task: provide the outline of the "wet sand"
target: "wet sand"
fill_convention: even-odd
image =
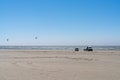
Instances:
[[[26,50],[8,50],[1,50],[0,53],[0,80],[120,80],[120,51],[101,51],[87,52],[81,51],[77,52],[71,51],[44,51]]]

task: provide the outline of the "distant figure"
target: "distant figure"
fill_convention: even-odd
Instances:
[[[86,49],[88,50],[89,49],[88,45]]]
[[[79,51],[79,48],[75,48],[75,51]]]
[[[83,50],[86,51],[93,51],[92,47],[88,47],[87,45],[87,48]]]

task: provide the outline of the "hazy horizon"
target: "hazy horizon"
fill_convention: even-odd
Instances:
[[[120,35],[119,37],[120,31],[120,0],[0,0],[0,45],[115,45],[119,46],[120,44]]]

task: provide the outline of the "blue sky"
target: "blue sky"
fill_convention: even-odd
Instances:
[[[3,45],[120,45],[120,0],[0,0],[0,44]],[[34,39],[37,35],[38,39]],[[6,41],[7,38],[9,38],[9,41]]]

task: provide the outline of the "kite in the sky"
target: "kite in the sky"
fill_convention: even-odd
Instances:
[[[35,37],[35,39],[38,39],[38,37]]]
[[[9,40],[7,37],[6,41],[8,42]]]

